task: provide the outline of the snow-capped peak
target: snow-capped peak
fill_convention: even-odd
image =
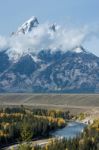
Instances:
[[[21,24],[23,25],[19,27],[17,32],[15,33],[18,34],[25,34],[31,31],[32,31],[33,28],[37,27],[39,23],[37,17],[33,17],[35,16],[32,17],[23,24]]]
[[[81,46],[76,46],[73,50],[74,52],[79,53],[83,53],[84,52],[85,54],[86,50]]]

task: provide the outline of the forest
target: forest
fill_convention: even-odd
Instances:
[[[18,143],[17,150],[99,150],[99,121],[98,119],[93,122],[94,123],[87,125],[82,134],[77,137],[70,139],[64,139],[66,138],[59,139],[53,138],[49,140],[46,144],[42,146],[36,145],[33,144],[32,141],[40,140],[41,139],[50,138],[50,132],[62,128],[64,128],[72,118],[80,118],[80,120],[85,117],[82,113],[77,116],[73,116],[69,111],[65,111],[52,109],[46,109],[34,108],[32,109],[21,106],[17,108],[1,108],[0,111],[0,149],[3,147],[13,144],[13,145]],[[11,150],[14,150],[13,146]]]
[[[18,148],[18,150],[99,150],[99,120],[95,120],[92,125],[90,125],[84,129],[84,132],[78,137],[71,139],[58,139],[50,141],[47,145],[46,143],[46,146],[42,147],[38,146],[33,146],[32,144],[32,146],[27,143],[28,144],[23,144],[23,145],[21,144]]]
[[[0,111],[0,148],[1,148],[10,144],[19,143],[23,141],[29,142],[30,141],[39,139],[47,137],[49,137],[50,132],[66,126],[67,122],[66,120],[70,120],[72,117],[72,116],[69,111],[50,110],[44,109],[33,109],[25,108],[22,106],[18,108],[1,108]]]

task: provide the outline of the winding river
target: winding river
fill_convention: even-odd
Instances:
[[[52,133],[51,132],[52,137],[63,138],[68,138],[66,139],[71,138],[73,138],[80,134],[82,132],[86,125],[78,122],[72,122],[68,124],[65,128],[61,129],[58,130]],[[36,144],[35,142],[37,141],[34,141],[34,146],[35,144],[38,145],[46,145],[48,143],[48,139],[44,140],[45,141],[41,140],[40,141],[38,140]],[[16,150],[18,149],[18,144],[14,145],[13,146],[13,148]],[[4,150],[11,150],[11,148],[12,146],[10,146],[3,149]]]
[[[60,138],[73,138],[77,136],[82,132],[86,125],[82,123],[76,122],[72,122],[68,124],[65,128],[61,129],[58,130],[53,133],[52,132],[52,136]]]

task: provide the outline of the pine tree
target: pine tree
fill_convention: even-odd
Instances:
[[[20,134],[21,132],[21,137],[22,141],[28,142],[32,140],[33,134],[31,123],[25,120],[24,120],[21,127],[21,131]]]

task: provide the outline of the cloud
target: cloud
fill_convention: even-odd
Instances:
[[[10,37],[4,37],[0,36],[0,48],[1,50],[10,49],[8,50],[7,50],[8,56],[9,54],[10,59],[18,59],[18,57],[20,57],[24,54],[28,53],[29,52],[37,53],[41,50],[43,49],[46,50],[50,49],[53,51],[55,51],[59,49],[63,51],[71,50],[72,49],[77,46],[81,45],[87,40],[90,35],[92,36],[93,35],[93,31],[89,30],[89,28],[85,26],[86,27],[81,28],[77,29],[79,28],[74,29],[72,28],[67,28],[59,26],[56,27],[56,32],[52,31],[49,27],[49,24],[47,23],[40,25],[31,32],[28,34],[24,35],[20,34],[18,35],[14,35]]]
[[[8,48],[8,39],[4,37],[0,36],[0,50],[4,50]]]

